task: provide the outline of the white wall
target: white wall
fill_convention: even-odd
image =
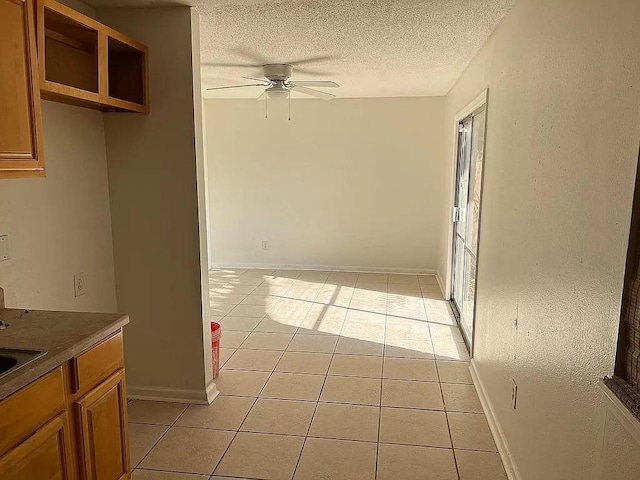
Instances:
[[[440,180],[443,166],[442,145],[444,98],[381,99],[293,100],[292,122],[287,120],[285,105],[270,104],[270,118],[265,120],[265,101],[245,100],[205,100],[210,229],[210,255],[212,265],[260,264],[278,266],[377,268],[394,271],[436,270],[438,257],[440,212],[443,208]],[[270,242],[269,251],[262,250],[262,239]]]
[[[125,354],[129,394],[164,397],[205,402],[207,382],[212,373],[205,366],[210,360],[210,346],[205,347],[201,279],[200,232],[206,231],[198,217],[199,203],[197,181],[198,161],[203,162],[196,149],[196,126],[199,122],[198,110],[194,108],[194,67],[195,61],[191,9],[187,7],[144,8],[111,8],[99,10],[99,20],[148,45],[150,57],[150,111],[149,115],[111,114],[105,117],[105,124],[118,306],[131,317],[125,333]]]
[[[607,414],[597,380],[613,373],[623,278],[640,133],[640,4],[635,0],[520,0],[476,57],[447,97],[446,130],[447,157],[451,163],[454,115],[488,86],[489,92],[483,205],[480,242],[475,354],[475,362],[495,416],[522,479],[640,479],[640,446],[627,443],[625,461],[609,474],[605,462],[615,458],[621,447],[615,439],[630,438],[615,418]],[[447,269],[446,242],[443,233],[439,269],[442,274]],[[511,378],[518,382],[518,407],[514,411],[511,404]],[[443,178],[443,185],[450,186],[451,168]],[[449,214],[446,207],[441,214],[444,225]]]
[[[205,347],[203,351],[205,372],[205,381],[208,386],[208,401],[215,394],[213,380],[213,372],[210,349],[208,347],[211,343],[211,330],[209,321],[211,308],[210,303],[209,278],[208,228],[207,176],[204,147],[204,123],[200,52],[200,25],[198,12],[191,10],[191,17],[192,67],[194,131],[195,135],[194,142],[195,152],[197,199],[200,273],[202,310],[202,336]]]
[[[0,234],[9,234],[11,260],[0,262],[0,287],[4,288],[6,306],[44,309],[112,312],[116,310],[116,302],[108,186],[103,120],[101,112],[43,101],[43,124],[46,177],[41,179],[0,179]],[[83,296],[74,298],[73,275],[84,271],[87,289]]]

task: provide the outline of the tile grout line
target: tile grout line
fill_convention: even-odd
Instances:
[[[457,325],[452,325],[448,323],[444,323],[428,320],[428,316],[425,308],[425,315],[427,316],[427,320],[420,319],[407,316],[403,316],[399,314],[382,314],[382,313],[370,310],[365,310],[361,308],[352,308],[350,305],[345,307],[345,306],[329,304],[290,297],[285,299],[290,300],[310,303],[318,305],[326,305],[330,307],[340,308],[353,311],[371,314],[390,316],[394,318],[404,319],[432,324],[457,328]],[[230,319],[239,317],[252,318],[259,318],[261,321],[268,317],[268,313],[260,317],[235,316],[227,314],[221,316],[221,319],[226,318]],[[286,333],[284,332],[270,332],[267,331],[263,332],[257,332],[260,333]],[[247,330],[231,330],[229,331],[247,332]],[[253,333],[257,327],[252,328],[254,329],[248,331],[249,333]],[[237,307],[240,304],[229,304]],[[464,342],[455,342],[459,344]]]
[[[363,407],[375,407],[381,405],[362,403],[356,403],[322,400],[318,401],[314,400],[287,398],[283,397],[259,397],[268,400],[274,400],[309,403],[321,403],[326,404],[348,406]],[[427,408],[396,405],[382,405],[384,408],[395,409],[423,411],[430,412],[440,412],[453,414],[476,415],[486,415],[482,412],[478,412],[463,410],[448,410],[433,408]],[[234,429],[228,428],[221,428],[193,426],[186,426],[176,425],[177,427],[186,428],[192,428],[210,430],[235,431]],[[301,375],[333,377],[344,378],[357,378],[355,377],[347,377],[331,375],[298,373],[294,372],[278,372],[274,371],[273,373],[297,374]],[[167,427],[169,425],[157,423],[130,422],[127,423],[138,425],[146,425]],[[250,398],[259,398],[251,395],[228,394],[228,395],[222,394],[223,397]],[[426,383],[437,383],[435,382],[423,382]],[[367,377],[373,380],[376,378]],[[301,435],[292,435],[296,437]],[[260,372],[263,373],[270,373],[268,372]]]
[[[273,375],[275,370],[270,373],[265,382],[257,394],[251,406],[248,410],[243,420],[240,424],[238,428],[235,432],[230,442],[211,472],[210,476],[214,475],[216,470],[219,466],[223,460],[228,451],[238,435],[242,426],[246,420],[253,409],[269,381]],[[282,351],[278,363],[282,358],[286,350],[286,346]],[[293,339],[293,334],[287,346],[287,348]]]
[[[274,433],[259,431],[248,430],[244,431],[237,431],[239,433],[247,433],[280,437],[293,437],[302,439],[306,437],[316,439],[336,440],[357,443],[374,444],[379,442],[372,440],[367,440],[328,436],[310,435],[283,433]],[[429,445],[416,443],[393,441],[380,442],[382,445],[392,445],[409,446],[438,449],[443,450],[455,450],[485,453],[499,453],[495,450],[483,449],[463,447],[453,448],[434,445]],[[229,429],[202,427],[183,426],[175,426],[179,428],[213,431],[218,432],[224,432],[228,433],[237,432],[233,429]],[[207,474],[169,470],[165,470],[147,467],[136,467],[136,469],[156,470],[180,473],[190,473],[194,475],[211,475]],[[376,407],[373,405],[352,405],[358,407]],[[285,400],[288,401],[295,401],[299,402],[312,403],[311,401]]]
[[[165,473],[176,474],[182,474],[186,475],[190,477],[202,478],[202,480],[209,480],[213,475],[196,473],[177,471],[167,470],[161,469],[139,468],[134,469],[141,472]],[[224,478],[234,479],[241,480],[263,480],[256,477],[249,478],[245,477],[225,476]]]
[[[256,329],[260,323],[266,319],[269,315],[265,307],[265,315],[255,318],[260,318],[260,319],[257,325],[251,330],[247,336],[240,344],[236,349],[236,351],[241,348],[244,343],[252,333],[281,333],[279,332],[261,332],[263,331],[256,332]],[[278,300],[274,303],[273,308],[282,300],[282,296],[278,296]],[[234,316],[230,316],[229,313],[222,318],[234,318]],[[264,281],[262,283],[255,287],[254,291],[260,286],[265,283],[267,283],[268,282]],[[287,290],[289,289],[291,285],[287,286]],[[294,332],[294,336],[298,329],[296,327],[296,332]],[[286,294],[286,289],[283,293],[283,296],[285,292]]]
[[[302,446],[292,474],[292,480],[293,480],[295,476],[305,448],[307,440],[317,412],[320,401],[328,376],[329,370],[333,361],[337,347],[346,319],[346,314],[344,318],[335,343],[333,349],[332,355],[319,393],[315,404],[314,411],[307,429],[307,433],[304,438]]]
[[[454,466],[456,471],[456,475],[458,476],[458,480],[460,480],[460,475],[456,457],[455,452],[452,435],[450,427],[449,419],[443,391],[442,390],[442,382],[440,382],[440,375],[437,363],[439,363],[435,360],[435,366],[439,384],[439,387],[443,404],[443,408],[448,432],[451,445],[451,449],[454,462]],[[429,329],[429,333],[432,345],[433,345],[433,336],[431,333],[431,329]]]
[[[295,336],[295,332],[291,337],[291,338],[287,344],[282,350],[280,357],[274,368],[268,376],[266,381],[258,393],[253,403],[249,409],[238,429],[229,443],[229,444],[222,455],[210,475],[214,475],[217,469],[227,453],[231,447],[231,445],[234,441],[240,432],[240,430],[244,424],[251,413],[251,412],[260,398],[271,378],[275,372],[275,369],[283,358],[285,353],[293,341]],[[306,316],[311,308],[310,306],[305,315]],[[302,455],[302,448],[300,451],[300,455]],[[277,300],[276,304],[280,301],[281,300]],[[309,424],[309,428],[311,428],[311,424]],[[296,332],[299,330],[296,328]],[[320,293],[318,291],[318,296]],[[304,448],[304,441],[303,446]],[[317,294],[316,297],[317,299]],[[266,314],[265,317],[266,319]],[[316,405],[317,407],[317,402]],[[298,459],[299,461],[299,456]],[[297,462],[296,465],[297,467]],[[294,472],[295,474],[295,469]]]
[[[385,306],[385,325],[383,339],[383,352],[381,373],[380,384],[380,390],[378,412],[378,426],[376,448],[375,471],[375,479],[379,478],[378,477],[378,470],[380,447],[380,434],[381,428],[382,406],[382,400],[384,384],[384,370],[386,347],[386,340],[388,312],[388,300]],[[387,285],[387,300],[388,298],[388,283]]]
[[[384,378],[384,362],[386,358],[413,358],[409,356],[405,357],[388,357],[387,352],[386,343],[387,323],[389,315],[389,281],[387,276],[386,289],[385,316],[385,326],[383,340],[383,352],[381,357],[382,364],[381,385],[380,397],[378,408],[381,413],[382,385]],[[430,317],[426,310],[425,300],[431,298],[424,296],[426,290],[429,290],[429,286],[419,283],[421,304],[422,306],[421,311],[423,311],[425,315],[425,320],[419,319],[412,319],[410,313],[409,316],[404,316],[400,313],[392,316],[402,318],[406,318],[420,322],[424,321],[428,324],[444,325],[452,327],[457,326],[447,323],[443,323],[435,321],[430,321]],[[447,426],[451,442],[451,450],[454,451],[450,428],[447,415],[448,411],[444,405],[444,394],[442,388],[442,383],[438,365],[438,361],[456,361],[456,359],[450,358],[438,358],[435,354],[431,360],[434,362],[438,379],[437,382],[426,381],[426,383],[438,383],[440,388],[441,397],[443,402],[443,411],[447,420]],[[307,438],[331,438],[329,437],[310,437],[310,430],[316,415],[319,403],[321,403],[320,398],[327,380],[331,375],[329,375],[330,366],[324,375],[325,377],[320,391],[320,395],[316,401],[314,412],[307,431],[301,452],[298,458],[298,462],[294,471],[294,475],[297,470]],[[344,309],[348,312],[350,310],[368,312],[366,313],[381,314],[378,311],[374,312],[369,310],[352,308],[351,307],[355,293],[358,288],[356,278],[356,285],[350,287],[352,290],[350,299],[347,306],[336,306]],[[330,303],[322,302],[317,302],[318,297],[324,286],[326,286],[330,278],[327,277],[313,300],[309,300],[291,297],[291,300],[297,300],[303,302],[307,302],[313,305],[318,304],[328,305],[328,307],[335,306]],[[336,354],[337,346],[344,327],[345,321],[343,320],[342,326],[340,332],[337,336],[337,340],[334,346],[330,363],[332,363]],[[298,326],[291,339],[283,351],[277,363],[279,363],[287,349],[289,347],[294,336],[301,333],[301,328],[303,327]],[[379,415],[378,430],[378,438],[377,443],[379,447],[380,440],[381,415]],[[406,297],[417,298],[413,293],[397,293],[397,295],[401,295]],[[414,410],[432,410],[430,409],[423,409],[417,408],[396,406],[391,408],[404,408]],[[425,382],[424,380],[397,379],[401,381],[414,382]],[[337,375],[342,377],[363,378],[376,378],[374,377],[354,377],[350,375]],[[431,340],[431,344],[433,345],[432,328],[429,327],[429,335]],[[369,356],[358,353],[344,353],[346,355]],[[483,415],[479,412],[466,412],[463,411],[455,413],[465,413],[478,414]],[[276,365],[267,379],[267,383],[275,371]],[[468,363],[468,360],[458,360],[459,363]],[[443,383],[460,384],[464,384],[466,383],[452,382],[445,382]],[[457,460],[454,453],[454,462],[456,462],[456,471],[458,471],[457,466]],[[378,450],[376,456],[376,473],[377,471]],[[486,451],[484,450],[462,449],[460,450],[482,451]],[[261,395],[266,385],[266,382],[265,384],[258,395]],[[260,319],[259,323],[267,317],[267,314]],[[254,332],[256,327],[255,327],[248,333],[250,334]],[[239,349],[241,349],[242,343],[234,352],[232,355]],[[308,313],[313,306],[312,306],[306,311]],[[340,402],[325,402],[328,403],[342,403]],[[380,358],[378,355],[374,355],[375,358]],[[278,302],[282,300],[283,297],[280,297]],[[285,399],[287,400],[291,400],[295,401],[295,399]],[[397,290],[403,290],[401,287]],[[254,349],[258,351],[263,349]],[[310,354],[315,352],[306,352]],[[235,369],[239,371],[244,369]],[[256,397],[255,403],[259,397]],[[353,405],[361,405],[359,404],[350,404]],[[431,447],[434,448],[442,448],[440,447]],[[268,334],[272,332],[264,332]],[[257,286],[252,291],[258,288]],[[252,349],[244,349],[247,350],[254,350]],[[339,440],[346,440],[344,439],[336,439]],[[310,282],[314,282],[311,279]],[[366,287],[361,288],[366,289]],[[223,318],[227,316],[226,314]]]
[[[176,418],[172,424],[168,426],[167,430],[163,433],[153,445],[147,452],[139,461],[136,466],[131,469],[133,470],[143,463],[143,462],[147,457],[173,427],[184,413],[188,409],[190,404],[186,404],[185,408],[183,410]],[[166,424],[161,426],[167,426]],[[133,422],[127,422],[130,423],[135,423]]]
[[[240,431],[240,429],[246,420],[251,411],[255,405],[259,397],[255,397],[253,402],[251,406],[248,410],[239,426],[237,430],[235,430],[233,436],[224,451],[220,458],[216,463],[212,471],[208,476],[213,476],[216,470],[224,458],[230,447]]]
[[[409,355],[405,356],[393,355],[387,355],[383,354],[379,355],[369,353],[337,352],[335,353],[339,355],[360,356],[382,358],[391,358],[413,360],[428,360],[432,361],[468,364],[469,360],[464,359],[444,358],[437,358],[432,354],[428,354],[432,357],[422,356],[413,356]],[[272,348],[222,347],[231,350],[269,351],[280,351],[280,349]],[[302,333],[292,334],[273,332],[253,332],[256,333],[261,333],[285,335],[301,335],[323,337],[338,336],[335,334],[306,334]],[[330,353],[326,351],[292,350],[288,350],[289,352],[298,353],[317,353],[330,355]],[[462,383],[460,382],[441,382],[444,383]],[[236,331],[240,333],[250,333],[248,332]],[[352,339],[350,337],[341,337],[342,338]],[[412,380],[415,381],[425,381],[423,380]],[[373,344],[378,342],[369,342]],[[357,375],[350,375],[355,377]]]
[[[274,371],[271,371],[264,384],[261,388],[256,397],[252,397],[248,396],[244,398],[253,398],[253,401],[251,405],[237,429],[235,429],[234,434],[230,442],[211,472],[210,476],[214,475],[215,471],[218,467],[224,458],[238,434],[241,430],[242,426],[246,420],[259,399],[261,394],[272,375],[273,375]]]

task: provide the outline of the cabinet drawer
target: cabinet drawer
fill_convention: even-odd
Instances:
[[[116,371],[124,366],[124,362],[123,339],[121,329],[118,332],[76,357],[72,361],[72,383],[73,393],[84,392],[96,385]]]
[[[32,383],[0,402],[0,455],[29,436],[38,428],[65,408],[65,398],[62,368],[58,368]]]

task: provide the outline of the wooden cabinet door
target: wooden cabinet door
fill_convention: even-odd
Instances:
[[[80,400],[75,402],[77,430],[81,477],[85,480],[117,480],[129,478],[130,469],[129,460],[126,395],[125,389],[124,370],[121,369],[96,387]]]
[[[33,0],[0,0],[0,174],[0,178],[34,176],[44,176],[44,161],[42,151],[41,111],[38,73],[36,55],[34,15]]]
[[[32,436],[0,458],[0,480],[71,480],[73,476],[72,461],[70,456],[71,448],[68,423],[66,414],[61,414],[35,432]]]

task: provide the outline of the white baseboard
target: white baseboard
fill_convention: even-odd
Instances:
[[[472,358],[470,366],[470,370],[473,382],[475,386],[491,431],[493,435],[499,453],[505,468],[506,473],[509,480],[521,480],[521,476],[510,452],[506,438],[501,428],[482,382],[479,376],[475,363]]]
[[[419,269],[401,268],[379,267],[347,266],[319,265],[283,264],[251,263],[236,263],[214,262],[209,265],[210,269],[224,268],[235,269],[261,269],[284,270],[297,270],[320,271],[367,273],[381,273],[402,274],[425,275],[433,275],[437,272],[433,269]]]
[[[207,399],[207,403],[210,404],[212,403],[214,399],[218,396],[220,392],[219,392],[215,383],[213,379],[207,387],[206,391]]]
[[[207,389],[199,390],[176,389],[163,387],[141,386],[127,386],[127,395],[130,399],[141,400],[161,401],[166,402],[184,403],[208,405],[217,396],[218,392],[214,382],[212,382]]]
[[[439,272],[437,271],[436,270],[435,275],[436,279],[440,288],[444,298],[447,299],[448,299],[448,295],[449,296],[447,292],[445,292],[445,286],[444,282],[441,277]]]

